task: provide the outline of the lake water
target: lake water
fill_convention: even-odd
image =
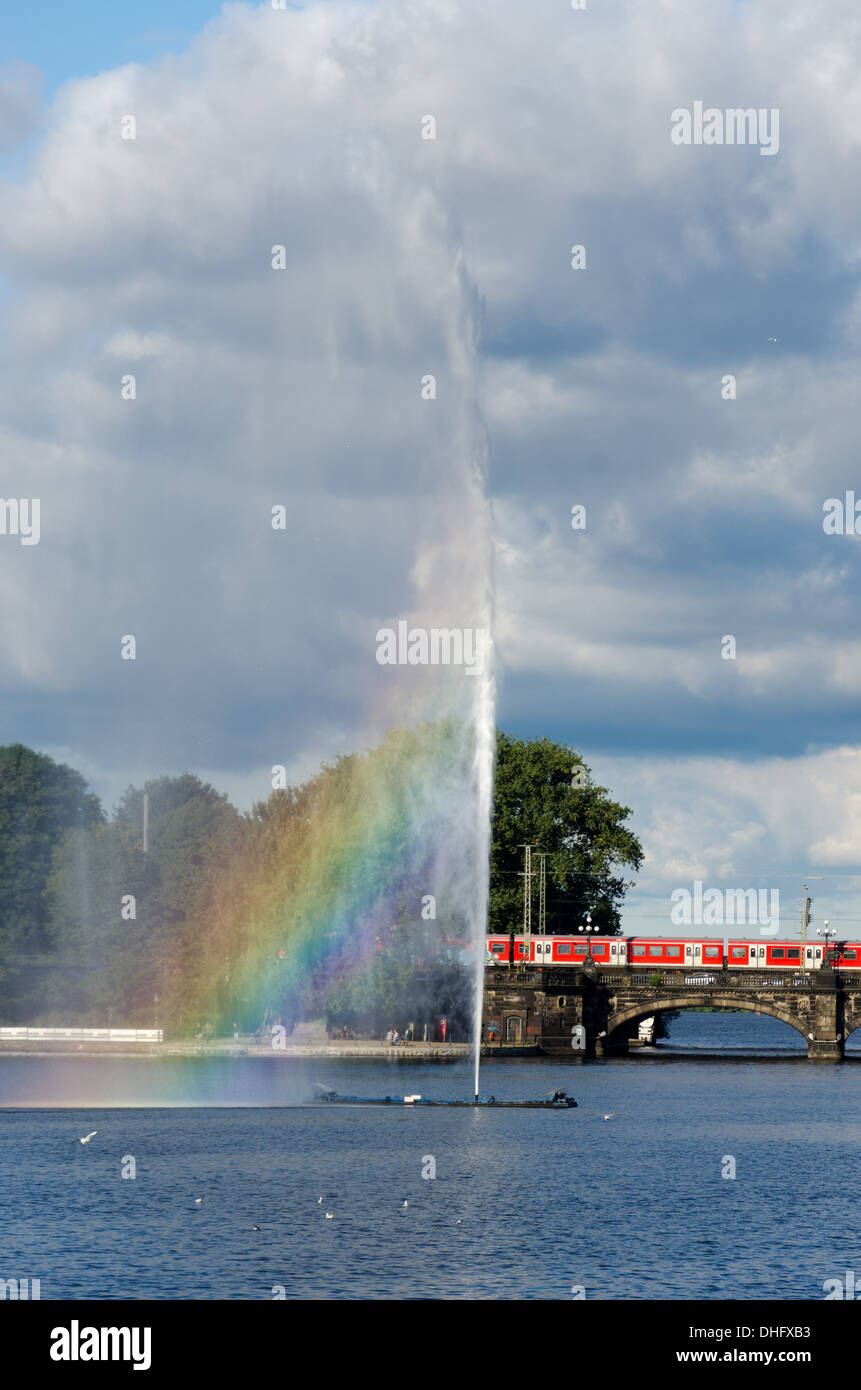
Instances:
[[[579,1284],[589,1299],[823,1299],[823,1281],[861,1267],[861,1224],[856,1189],[861,1151],[861,1065],[808,1064],[800,1037],[767,1016],[686,1013],[658,1051],[578,1066],[548,1060],[485,1063],[481,1090],[498,1098],[535,1097],[561,1083],[580,1104],[568,1112],[301,1108],[316,1081],[356,1094],[469,1097],[472,1064],[424,1065],[234,1059],[121,1062],[11,1057],[0,1063],[0,1143],[1,1278],[40,1278],[42,1299],[272,1299],[282,1288],[287,1298],[568,1298]],[[98,1136],[84,1147],[76,1139],[94,1128]]]

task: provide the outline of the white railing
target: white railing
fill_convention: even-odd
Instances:
[[[111,1028],[107,1029],[87,1028],[15,1027],[0,1027],[0,1040],[31,1040],[118,1041],[163,1042],[163,1029],[133,1029]]]

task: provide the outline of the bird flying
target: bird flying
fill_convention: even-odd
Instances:
[[[92,1138],[97,1135],[98,1131],[93,1131],[85,1136],[80,1138],[79,1142],[84,1145],[90,1142]]]

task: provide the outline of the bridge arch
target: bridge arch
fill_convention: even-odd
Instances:
[[[843,1038],[845,1042],[857,1029],[861,1028],[861,1000],[854,1007],[845,1009],[844,1017]]]
[[[760,999],[756,997],[741,997],[735,992],[723,993],[719,991],[687,994],[680,991],[666,996],[659,996],[646,1003],[642,1002],[625,1006],[608,1017],[605,1047],[619,1041],[617,1034],[629,1024],[665,1011],[709,1007],[734,1011],[758,1012],[773,1017],[795,1029],[808,1044],[809,1021],[792,1014],[769,999]],[[861,1026],[860,1018],[855,1026]]]

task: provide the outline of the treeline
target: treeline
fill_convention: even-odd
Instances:
[[[440,847],[452,842],[452,801],[458,790],[451,727],[432,726],[421,731],[394,731],[374,750],[337,759],[301,786],[277,790],[246,814],[193,774],[158,778],[128,789],[109,817],[78,772],[22,745],[0,748],[0,1018],[4,1022],[146,1027],[157,1020],[171,1035],[191,1035],[207,1024],[215,1034],[320,1016],[361,1033],[445,1012],[467,1027],[471,977],[462,894],[445,892],[450,865]],[[639,868],[643,852],[624,822],[630,813],[595,784],[576,752],[547,740],[522,741],[498,734],[491,858],[489,927],[506,933],[522,921],[523,844],[530,841],[547,853],[548,931],[575,931],[588,913],[604,931],[618,931],[626,870]],[[143,793],[148,797],[148,850],[143,847]]]

